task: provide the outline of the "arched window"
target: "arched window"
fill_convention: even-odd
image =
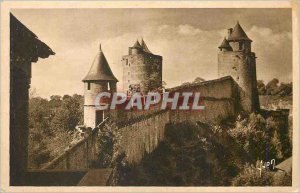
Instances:
[[[241,42],[239,42],[239,50],[243,50],[243,43]]]
[[[107,82],[107,88],[109,92],[111,88],[110,89],[110,84],[111,83]]]

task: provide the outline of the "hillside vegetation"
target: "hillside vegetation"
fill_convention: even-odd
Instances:
[[[77,141],[80,137],[75,131],[75,127],[80,124],[83,124],[83,96],[76,94],[72,96],[66,95],[62,97],[57,95],[50,96],[50,100],[39,97],[31,97],[29,101],[29,127],[28,168],[31,169],[38,169],[62,153],[68,146]]]
[[[284,176],[285,180],[273,177],[275,172],[264,172],[261,178],[256,167],[256,161],[261,160],[267,161],[274,158],[277,162],[283,160],[291,155],[291,150],[289,147],[289,140],[284,136],[280,136],[276,130],[278,129],[276,123],[271,119],[266,120],[260,115],[256,114],[252,114],[248,117],[240,118],[237,120],[229,120],[225,123],[222,123],[223,127],[204,124],[199,122],[195,124],[188,123],[170,124],[166,126],[166,139],[158,147],[154,152],[146,156],[141,163],[136,166],[125,166],[120,168],[122,174],[120,181],[120,185],[159,186],[204,186],[257,185],[290,185],[291,179],[289,175]]]

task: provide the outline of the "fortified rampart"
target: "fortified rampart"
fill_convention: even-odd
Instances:
[[[174,122],[193,122],[200,121],[206,123],[214,123],[236,115],[239,111],[239,104],[236,103],[236,97],[238,97],[238,88],[236,85],[234,80],[230,77],[223,77],[223,78],[185,86],[176,87],[168,90],[170,92],[176,92],[174,91],[182,92],[186,91],[193,92],[200,92],[202,101],[201,102],[205,107],[205,109],[198,111],[188,110],[184,111],[180,110],[159,110],[159,105],[156,106],[148,111],[119,111],[115,117],[121,131],[121,151],[125,152],[127,161],[132,164],[137,163],[144,157],[145,153],[151,153],[158,145],[160,141],[164,140],[165,126],[167,123]]]
[[[147,111],[143,110],[137,111],[129,111],[121,110],[111,113],[112,119],[117,125],[121,133],[120,145],[121,149],[120,150],[126,154],[126,161],[132,164],[137,163],[143,158],[146,153],[151,153],[164,138],[165,129],[165,125],[170,122],[184,122],[189,121],[194,122],[199,121],[207,123],[213,123],[234,116],[238,113],[239,109],[235,99],[237,97],[237,88],[234,81],[230,76],[218,79],[195,84],[168,89],[170,92],[179,91],[179,92],[188,91],[201,92],[202,103],[206,109],[199,111],[160,110],[159,105],[154,107]],[[90,167],[93,161],[97,159],[97,155],[99,146],[97,137],[98,135],[98,129],[96,128],[83,139],[69,149],[59,157],[43,168],[44,169],[70,169],[74,170],[79,169],[86,169]]]
[[[137,163],[142,160],[142,159],[146,153],[151,153],[158,145],[164,139],[165,125],[169,122],[170,118],[170,111],[160,111],[150,115],[146,116],[142,116],[136,121],[132,121],[132,124],[124,125],[118,128],[121,129],[121,139],[120,143],[121,151],[126,153],[126,161],[131,164]]]
[[[99,129],[102,125],[99,126],[99,127],[89,131],[85,133],[85,137],[77,143],[68,149],[58,157],[53,160],[47,165],[42,168],[42,169],[47,170],[51,169],[62,170],[81,170],[90,168],[93,162],[97,160],[97,158],[99,150],[99,144],[98,135]]]
[[[217,123],[227,118],[236,116],[241,111],[237,102],[238,94],[238,88],[234,80],[230,77],[223,77],[223,78],[185,86],[176,87],[168,90],[171,92],[179,91],[180,92],[188,91],[201,92],[201,102],[206,108],[200,111],[190,110],[160,110],[159,105],[154,107],[148,111],[141,110],[139,111],[130,111],[120,110],[113,113],[111,117],[120,131],[120,151],[126,153],[126,161],[130,164],[135,164],[142,160],[145,154],[151,153],[165,137],[165,126],[167,123],[192,122],[194,123],[198,121],[206,123]],[[99,146],[98,141],[98,129],[95,129],[83,139],[49,164],[43,169],[67,169],[71,170],[82,169],[88,169],[94,160],[96,160]],[[286,128],[288,111],[270,111],[262,110],[261,113],[266,117],[272,117],[280,123],[280,129]]]
[[[239,96],[238,87],[232,77],[228,76],[221,78],[217,79],[189,85],[185,86],[181,86],[170,89],[169,88],[169,92],[199,92],[202,100],[201,102],[205,109],[200,111],[190,110],[183,111],[181,110],[171,111],[170,121],[174,122],[193,121],[191,122],[200,121],[210,123],[215,123],[225,119],[229,117],[235,116],[240,110]]]

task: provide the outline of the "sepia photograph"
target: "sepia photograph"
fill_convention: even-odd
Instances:
[[[89,5],[84,2],[68,3],[1,3],[1,151],[1,189],[8,191],[3,185],[8,188],[22,188],[15,191],[63,191],[72,190],[88,192],[90,187],[99,192],[109,190],[100,188],[111,187],[110,191],[183,191],[236,191],[245,192],[252,187],[260,191],[299,192],[298,175],[298,141],[299,67],[298,33],[298,5],[286,0],[281,5],[273,1],[268,6],[258,2],[250,7],[245,0],[240,6],[228,2],[209,4],[194,2],[167,4],[160,3],[120,2],[116,4],[100,2]],[[74,186],[78,188],[67,189]]]

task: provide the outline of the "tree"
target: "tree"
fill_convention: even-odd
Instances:
[[[278,88],[278,95],[283,96],[292,96],[292,87],[293,89],[292,83],[281,83],[279,87]]]
[[[273,95],[277,94],[278,90],[278,86],[279,80],[277,78],[273,78],[266,86],[266,94],[269,95]]]
[[[37,93],[36,88],[32,87],[29,89],[29,99],[31,99],[37,97]]]
[[[53,128],[57,130],[62,130],[66,131],[75,129],[75,126],[82,122],[83,112],[82,106],[83,107],[82,102],[83,104],[83,98],[79,97],[79,95],[74,95],[73,97],[66,95],[63,98],[60,108],[59,106],[51,123]]]
[[[236,121],[235,127],[229,130],[228,134],[233,137],[237,144],[241,144],[242,147],[249,156],[249,161],[253,162],[257,160],[267,160],[271,158],[278,159],[282,159],[283,157],[282,147],[281,145],[286,143],[280,136],[278,132],[279,128],[277,123],[271,118],[266,119],[259,114],[252,113],[250,116],[244,119]]]
[[[42,130],[48,130],[49,126],[49,120],[51,113],[50,106],[49,108],[48,100],[40,97],[34,97],[36,98],[31,98],[29,101],[29,128],[34,128]]]
[[[204,82],[206,80],[200,77],[196,77],[194,81],[193,82],[193,83],[197,83]]]
[[[192,84],[189,82],[184,82],[180,85],[185,86]]]
[[[264,80],[258,80],[257,82],[258,94],[261,95],[265,95],[266,93],[266,87],[263,81]]]
[[[74,132],[71,132],[75,127],[77,125],[83,124],[83,96],[75,94],[72,96],[68,95],[64,95],[63,97],[56,95],[51,96],[49,101],[40,97],[36,97],[30,98],[29,103],[29,148],[28,146],[29,157],[28,168],[40,168],[44,164],[50,161],[54,157],[59,156],[65,148],[69,146],[71,142],[76,136],[72,134]]]
[[[117,127],[115,123],[109,118],[101,129],[99,133],[99,149],[100,151],[97,163],[95,164],[99,167],[113,167],[116,163],[119,156],[120,140],[121,137],[120,132]]]
[[[257,82],[257,86],[259,95],[274,95],[283,97],[284,96],[292,96],[292,91],[293,85],[292,87],[292,82],[290,83],[285,83],[281,82],[279,85],[279,80],[276,78],[273,79],[266,84],[268,85],[264,85],[264,83],[262,80],[258,80]]]
[[[52,107],[52,110],[55,110],[55,108],[59,108],[57,107],[61,106],[61,101],[62,103],[61,96],[57,95],[52,95],[50,98],[49,105],[51,109]]]

